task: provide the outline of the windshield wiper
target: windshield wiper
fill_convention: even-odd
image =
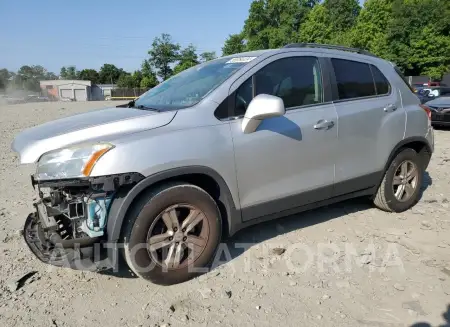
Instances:
[[[150,111],[161,112],[161,110],[156,108],[148,107],[143,105],[139,105],[137,106],[133,106],[133,108],[141,109]]]

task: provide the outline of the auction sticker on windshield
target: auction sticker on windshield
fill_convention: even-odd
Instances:
[[[233,63],[248,63],[257,58],[258,57],[235,57],[226,62],[226,64]]]

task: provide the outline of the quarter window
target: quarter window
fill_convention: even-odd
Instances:
[[[237,116],[244,115],[248,105],[254,96],[261,94],[275,95],[283,99],[286,109],[313,104],[322,103],[323,99],[322,77],[318,60],[314,57],[291,57],[278,60],[267,65],[246,81],[240,86],[236,92],[235,109]]]
[[[390,85],[387,79],[377,67],[373,65],[370,65],[373,76],[373,77],[375,84],[377,95],[384,95],[389,93],[390,91]]]
[[[364,63],[339,59],[331,59],[335,73],[339,97],[340,100],[372,96],[376,95],[375,85],[369,65]]]

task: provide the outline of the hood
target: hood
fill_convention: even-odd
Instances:
[[[450,97],[446,96],[442,96],[427,102],[426,101],[426,105],[435,108],[443,108],[445,109],[450,108]]]
[[[175,116],[177,111],[172,111],[160,113],[130,108],[107,108],[105,109],[97,110],[60,119],[27,129],[17,135],[12,144],[12,149],[19,154],[21,163],[24,164],[36,162],[41,155],[49,151],[80,143],[108,141],[119,136],[156,128],[169,124]]]

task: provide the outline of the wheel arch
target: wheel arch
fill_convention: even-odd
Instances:
[[[395,157],[402,149],[407,148],[411,148],[424,158],[424,165],[426,170],[432,153],[432,148],[428,141],[425,137],[410,137],[403,140],[397,144],[391,152],[385,165],[383,173],[381,179],[383,178],[385,173],[392,161]]]
[[[107,236],[109,242],[116,242],[120,239],[124,220],[128,211],[139,197],[144,192],[150,188],[160,184],[175,181],[183,181],[198,186],[211,195],[218,205],[222,218],[222,230],[229,235],[233,229],[233,226],[241,222],[240,214],[235,205],[230,189],[222,177],[214,170],[205,166],[190,166],[184,167],[176,168],[161,172],[155,174],[147,177],[134,186],[131,190],[119,191],[116,195],[110,209],[110,214],[107,225]]]

